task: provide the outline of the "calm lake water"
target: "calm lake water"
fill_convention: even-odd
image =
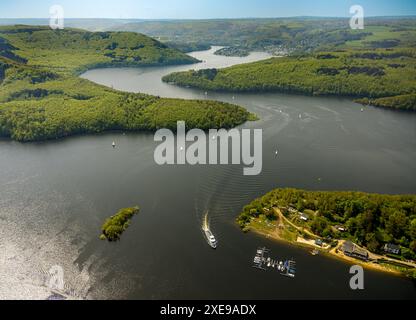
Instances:
[[[6,140],[0,141],[0,298],[47,298],[51,293],[44,284],[45,275],[52,266],[59,265],[64,269],[65,291],[87,299],[339,299],[416,299],[416,289],[411,281],[377,272],[365,271],[365,290],[356,293],[349,288],[349,265],[332,258],[321,256],[313,257],[308,250],[269,240],[251,233],[243,234],[235,224],[235,219],[245,204],[276,187],[292,187],[316,190],[356,190],[384,193],[416,193],[416,114],[392,111],[368,107],[361,113],[361,106],[345,99],[308,97],[279,94],[221,94],[208,92],[208,98],[240,104],[259,115],[261,121],[244,124],[243,128],[263,128],[263,173],[255,177],[243,177],[242,166],[181,166],[161,167],[154,164],[153,153],[156,145],[151,134],[135,133],[108,133],[97,136],[74,137],[54,142],[23,144]],[[161,82],[161,77],[171,72],[195,68],[220,67],[267,58],[267,54],[255,53],[245,58],[231,58],[215,56],[212,50],[192,55],[206,62],[191,66],[127,69],[106,69],[89,71],[82,77],[122,90],[171,97],[206,99],[203,91],[176,87]],[[98,240],[101,223],[121,207],[139,205],[143,208],[119,243],[111,244]],[[266,246],[272,250],[272,256],[281,259],[294,258],[297,262],[297,277],[293,279],[282,277],[277,271],[262,272],[252,268],[251,263],[258,246]],[[219,248],[215,251],[208,247],[201,230],[204,212],[209,212],[211,228],[219,240]],[[112,141],[117,141],[117,149],[111,147]]]

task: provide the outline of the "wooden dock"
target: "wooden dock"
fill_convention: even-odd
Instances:
[[[257,248],[257,250],[253,260],[253,267],[264,271],[276,269],[282,275],[287,277],[294,278],[296,273],[296,262],[293,260],[279,261],[278,259],[274,259],[270,257],[270,250],[264,247]]]

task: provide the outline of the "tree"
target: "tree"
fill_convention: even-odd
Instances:
[[[320,235],[322,235],[323,231],[327,228],[328,224],[327,220],[325,218],[318,216],[312,221],[311,228],[314,233]]]
[[[412,239],[416,239],[416,219],[413,219],[410,224],[409,229],[409,234]]]
[[[416,240],[415,240],[411,242],[409,247],[410,247],[411,250],[416,253]]]
[[[366,235],[367,246],[366,244],[368,250],[372,252],[376,252],[379,250],[380,246],[380,244],[377,239],[375,234],[374,233],[370,233]]]
[[[322,235],[322,237],[328,238],[329,236],[331,239],[334,235],[334,233],[331,227],[332,226],[328,226],[323,230]]]
[[[401,236],[404,232],[406,228],[408,220],[405,213],[402,211],[395,210],[393,214],[391,214],[386,223],[386,228],[389,233],[395,238],[401,238]]]
[[[407,248],[401,248],[401,254],[405,259],[412,260],[416,259],[416,255],[415,252]]]

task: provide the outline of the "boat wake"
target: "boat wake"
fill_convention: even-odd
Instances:
[[[202,225],[202,230],[204,231],[208,231],[210,228],[209,227],[208,212],[206,212],[204,216],[204,217]]]

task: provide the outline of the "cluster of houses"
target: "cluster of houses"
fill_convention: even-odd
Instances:
[[[365,261],[369,261],[369,254],[367,250],[361,248],[350,241],[346,241],[341,248],[341,250],[345,255]],[[400,246],[392,244],[386,244],[383,248],[384,252],[392,254],[399,255],[401,250]]]
[[[288,210],[290,213],[299,214],[300,219],[306,222],[309,221],[310,218],[309,215],[306,214],[295,209],[291,207],[289,207]]]
[[[361,260],[368,261],[369,255],[367,251],[359,247],[350,241],[346,241],[341,249],[345,255],[360,259]],[[401,250],[400,246],[393,244],[389,243],[384,245],[383,249],[385,253],[400,255]],[[288,210],[289,212],[299,214],[299,218],[303,221],[308,222],[310,218],[309,215],[299,211],[293,208],[289,207]],[[347,227],[340,225],[336,225],[335,229],[340,232],[347,232]],[[319,246],[323,246],[325,244],[319,239],[314,243]]]

